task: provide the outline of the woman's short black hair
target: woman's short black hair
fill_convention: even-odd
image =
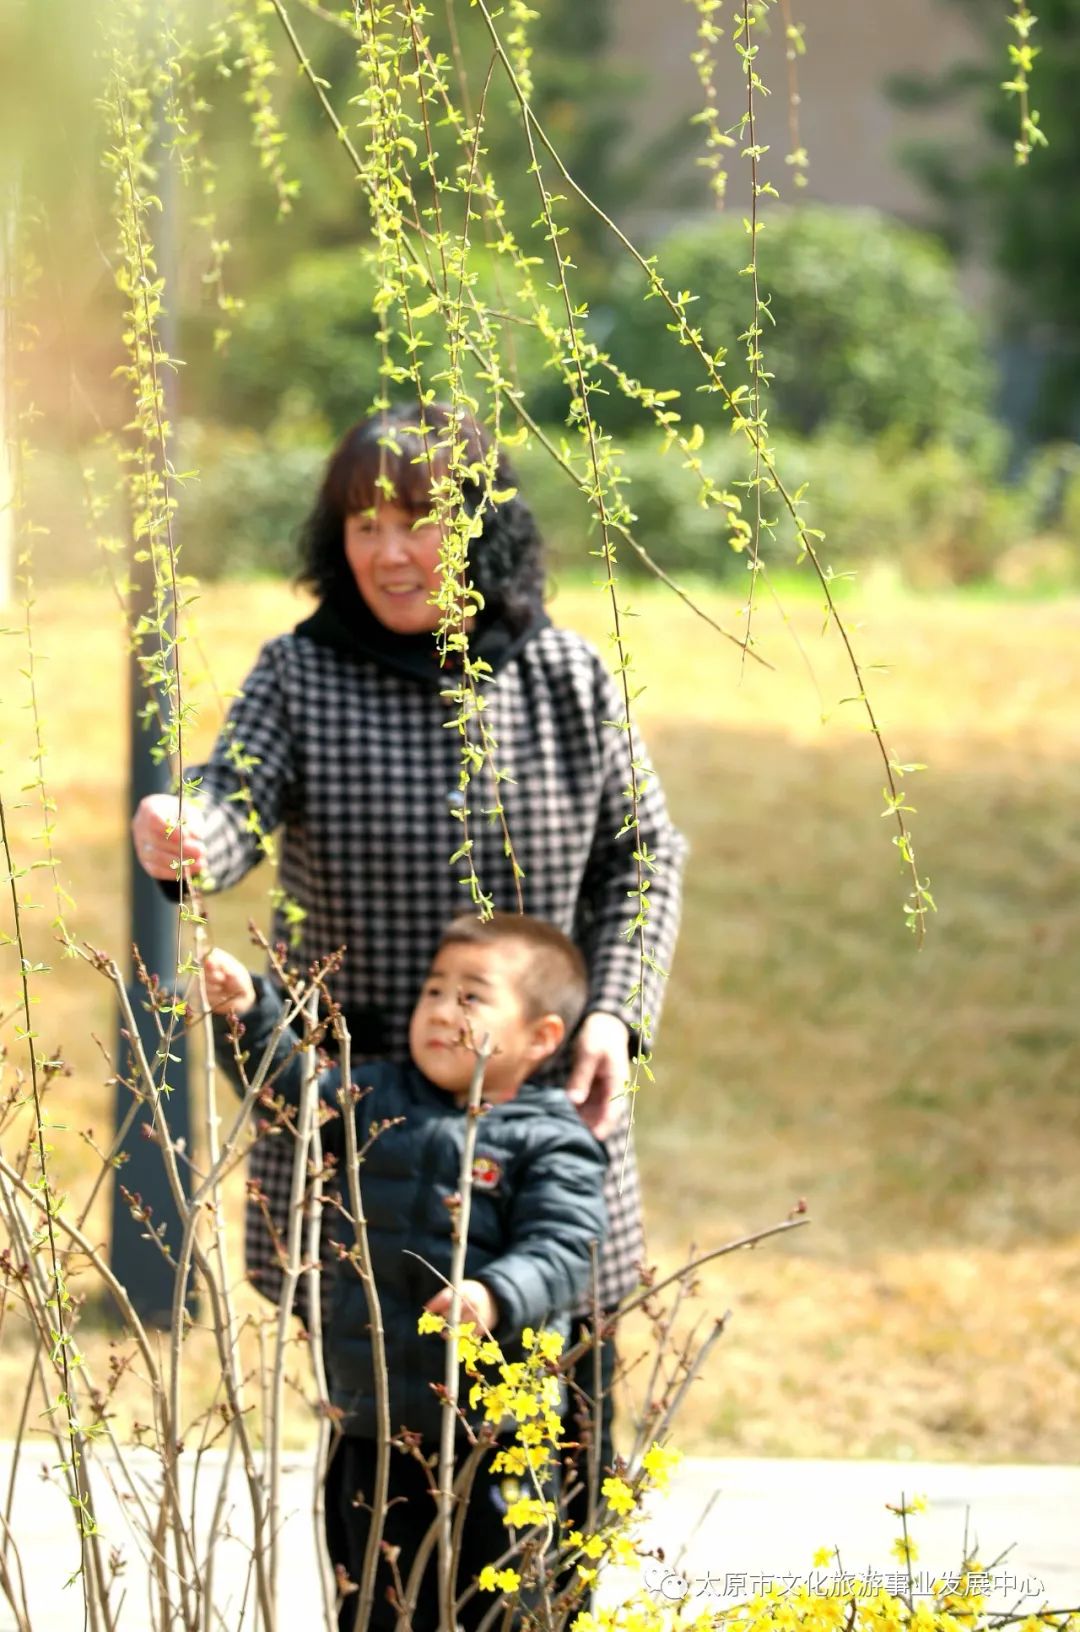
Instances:
[[[437,404],[420,409],[416,404],[393,407],[359,422],[346,432],[329,460],[316,501],[301,529],[299,582],[312,588],[321,600],[331,599],[351,576],[344,555],[345,517],[372,509],[389,482],[396,502],[419,517],[429,512],[431,481],[445,472],[450,427],[463,443],[466,465],[489,468],[491,438],[473,418]],[[544,581],[543,544],[532,512],[519,495],[486,504],[481,480],[464,479],[461,498],[471,513],[482,512],[481,532],[469,544],[469,577],[489,610],[516,629],[525,627],[542,604]],[[516,477],[503,451],[498,449],[494,469],[495,489],[516,488]]]

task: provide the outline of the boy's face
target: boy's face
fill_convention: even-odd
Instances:
[[[467,1095],[475,1065],[477,1050],[488,1036],[493,1052],[485,1070],[484,1097],[490,1101],[511,1098],[540,1061],[552,1053],[562,1039],[563,1024],[557,1015],[530,1015],[521,995],[521,978],[528,955],[527,948],[511,941],[487,945],[451,943],[438,950],[412,1015],[409,1033],[410,1053],[415,1064],[432,1083],[459,1098]]]

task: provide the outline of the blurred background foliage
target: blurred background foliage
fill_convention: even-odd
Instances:
[[[917,110],[963,109],[965,136],[947,142],[927,136],[905,142],[902,157],[935,206],[935,229],[955,256],[976,256],[994,268],[1001,278],[990,316],[1006,375],[1005,389],[1023,397],[1022,431],[1026,442],[1080,435],[1080,203],[1075,180],[1080,171],[1080,120],[1077,116],[1077,88],[1080,83],[1080,4],[1075,0],[1042,0],[1037,9],[1037,103],[1048,146],[1025,168],[1014,164],[1015,106],[1002,97],[1001,10],[983,0],[943,0],[965,18],[983,48],[978,55],[942,68],[892,76],[889,89],[898,104]]]
[[[758,276],[770,307],[761,342],[770,379],[769,422],[775,429],[806,436],[831,428],[870,438],[888,432],[912,447],[938,437],[968,448],[986,440],[993,380],[977,322],[963,303],[951,259],[931,237],[870,211],[817,206],[771,211],[758,243]],[[696,293],[692,316],[710,349],[726,348],[725,377],[733,388],[750,380],[739,335],[746,328],[748,239],[740,213],[734,212],[675,228],[658,249],[669,285]],[[605,317],[612,352],[628,372],[641,378],[658,377],[680,391],[687,417],[723,425],[727,416],[718,397],[695,394],[701,372],[671,334],[658,301],[644,301],[644,280],[635,268],[623,265],[614,273]],[[608,418],[623,426],[630,405],[613,398]]]
[[[938,231],[926,232],[871,210],[765,202],[759,276],[774,323],[764,334],[770,424],[789,486],[802,486],[837,568],[886,560],[913,586],[993,580],[1013,588],[1069,587],[1080,579],[1080,477],[1074,440],[1080,396],[1073,267],[1080,240],[1072,87],[1080,49],[1080,0],[1055,0],[1040,11],[1039,106],[1052,146],[1019,176],[1012,165],[1013,110],[1000,93],[1002,63],[986,7],[970,6],[987,44],[983,61],[896,82],[893,95],[924,103],[974,95],[982,115],[971,144],[914,147],[907,156],[943,210]],[[172,302],[179,316],[181,467],[199,472],[186,486],[182,529],[187,563],[199,575],[291,571],[295,533],[332,440],[367,409],[377,380],[372,272],[365,258],[366,208],[317,104],[284,53],[271,84],[296,197],[284,217],[252,154],[243,61],[221,48],[185,57],[200,110],[217,237],[230,243],[222,287],[244,301],[224,350],[199,172],[174,186],[184,216]],[[37,335],[25,372],[39,418],[36,499],[54,533],[45,578],[92,566],[78,472],[97,431],[123,424],[123,400],[111,379],[120,351],[109,201],[95,112],[105,70],[94,49],[100,0],[45,0],[4,10],[0,60],[21,65],[0,81],[0,128],[30,227],[35,270],[28,307]],[[534,28],[535,103],[571,170],[598,204],[618,217],[664,202],[663,224],[643,246],[657,255],[671,288],[694,291],[691,313],[733,388],[746,378],[747,239],[740,208],[709,212],[704,181],[675,161],[700,141],[696,129],[675,117],[643,145],[630,140],[639,80],[612,54],[613,0],[548,0]],[[733,492],[748,479],[748,451],[727,434],[724,413],[632,264],[610,253],[601,222],[570,195],[559,205],[592,339],[630,376],[671,392],[685,423],[704,427],[703,467]],[[617,444],[640,540],[669,572],[725,578],[745,570],[675,452],[665,455],[648,415],[614,389],[593,404]],[[516,455],[524,486],[545,527],[557,573],[588,568],[588,509],[540,448]],[[514,230],[527,246],[535,229],[535,192],[518,120],[502,87],[491,95],[486,140]],[[569,402],[536,332],[518,320],[503,323],[504,354],[530,413],[560,440]],[[315,66],[343,110],[357,85],[351,35],[297,7],[295,22]],[[474,7],[454,7],[431,18],[436,46],[461,53],[478,97],[488,59]],[[955,258],[976,239],[990,245],[1003,282],[976,310]],[[479,298],[514,315],[516,295],[510,263],[478,247],[474,260]],[[183,9],[193,39],[215,13],[214,0],[194,0]],[[765,553],[792,560],[790,531],[779,525]],[[1003,389],[1013,410],[1007,429],[1000,415]]]

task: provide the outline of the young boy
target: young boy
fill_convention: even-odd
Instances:
[[[494,1333],[508,1362],[522,1358],[521,1333],[526,1326],[568,1328],[566,1314],[588,1287],[592,1243],[602,1239],[606,1222],[601,1190],[607,1156],[560,1089],[536,1086],[527,1079],[578,1023],[587,995],[587,974],[579,949],[552,925],[524,916],[496,913],[489,921],[460,917],[446,929],[413,1012],[409,1034],[411,1065],[371,1062],[354,1069],[353,1081],[366,1091],[354,1107],[358,1148],[363,1152],[372,1128],[390,1119],[363,1155],[360,1174],[368,1236],[385,1335],[391,1434],[418,1433],[424,1457],[431,1458],[439,1444],[444,1344],[416,1330],[421,1310],[447,1315],[453,1222],[467,1119],[465,1109],[476,1059],[474,1044],[488,1036],[493,1052],[487,1064],[474,1163],[462,1315]],[[335,1285],[334,1315],[324,1336],[332,1405],[339,1411],[343,1437],[327,1470],[327,1541],[332,1562],[359,1583],[369,1527],[367,1503],[374,1485],[378,1422],[367,1300],[355,1268],[343,1263]],[[238,1077],[225,1015],[243,1016],[245,1050],[253,1070],[282,1014],[279,996],[231,955],[215,948],[204,962],[223,1066]],[[436,1512],[427,1475],[415,1457],[392,1448],[384,1541],[401,1549],[396,1566],[403,1582]],[[465,1514],[457,1593],[510,1546],[501,1476],[490,1472],[490,1455],[477,1473]],[[297,1105],[303,1068],[291,1032],[277,1044],[270,1088]],[[412,1622],[414,1632],[436,1632],[439,1622],[434,1564],[425,1573]],[[380,1560],[371,1627],[391,1632],[397,1617],[385,1594],[394,1577]],[[493,1605],[489,1594],[474,1594],[458,1617],[466,1629],[475,1628]],[[342,1114],[321,1126],[323,1150],[344,1157]],[[337,1068],[317,1080],[321,1102],[339,1112]],[[342,1602],[339,1626],[352,1632],[357,1599]]]

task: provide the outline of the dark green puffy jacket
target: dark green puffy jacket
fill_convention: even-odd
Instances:
[[[568,1330],[567,1312],[589,1287],[592,1242],[601,1242],[607,1225],[602,1189],[607,1153],[583,1123],[562,1089],[525,1084],[513,1101],[486,1107],[478,1126],[465,1276],[488,1286],[500,1310],[495,1335],[507,1361],[521,1358],[520,1333],[527,1326]],[[353,1081],[365,1091],[355,1108],[358,1147],[362,1152],[375,1124],[400,1118],[400,1124],[380,1131],[361,1161],[360,1182],[375,1279],[381,1306],[389,1380],[391,1433],[410,1428],[432,1442],[439,1438],[440,1405],[431,1385],[443,1382],[445,1343],[436,1335],[418,1335],[417,1321],[425,1303],[444,1285],[450,1271],[452,1211],[447,1203],[458,1191],[467,1116],[413,1066],[371,1061],[353,1069]],[[378,1433],[368,1304],[356,1270],[345,1262],[337,1269],[333,1313],[324,1343],[332,1404],[343,1412],[342,1429],[349,1434],[374,1439]],[[282,1014],[280,998],[266,982],[257,982],[258,1003],[244,1018],[243,1047],[253,1072]],[[303,1070],[292,1033],[286,1032],[277,1045],[271,1091],[297,1106]],[[323,1149],[343,1162],[346,1148],[340,1113],[321,1126]],[[319,1075],[318,1089],[322,1103],[339,1112],[337,1067]],[[232,1043],[218,1022],[219,1060],[236,1083]]]

